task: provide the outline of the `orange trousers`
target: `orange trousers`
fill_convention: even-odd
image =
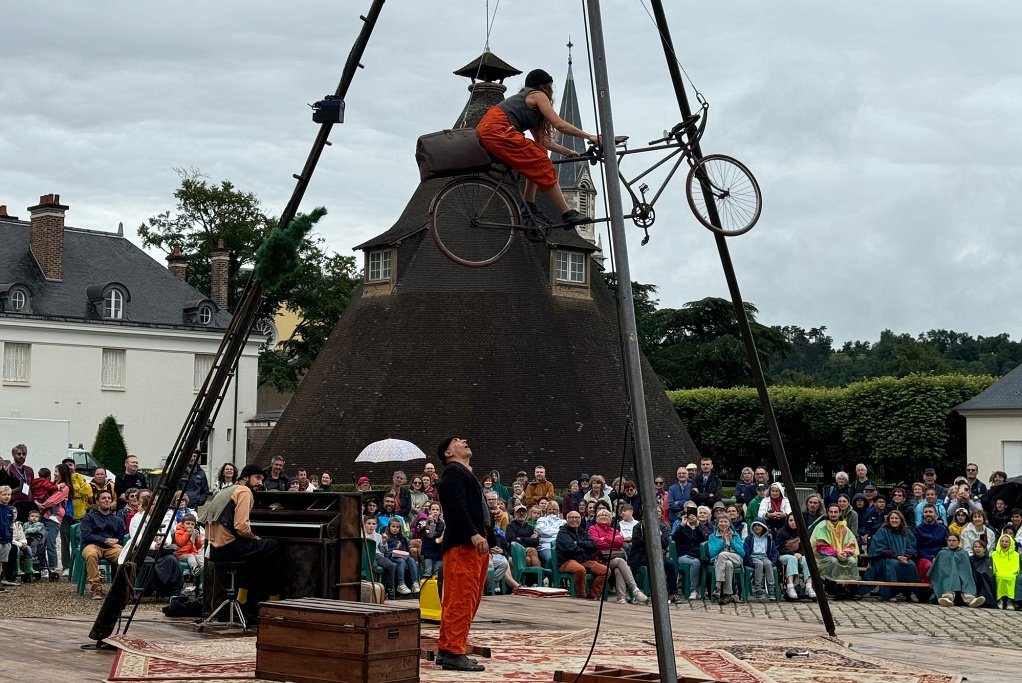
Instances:
[[[558,178],[548,154],[548,150],[529,138],[512,126],[506,114],[499,107],[493,106],[484,115],[476,129],[483,147],[490,153],[517,170],[528,179],[534,182],[540,190],[545,192],[558,183]]]
[[[572,574],[577,598],[586,598],[586,575],[587,571],[595,576],[591,592],[587,597],[594,598],[599,598],[602,593],[604,583],[606,579],[607,567],[598,560],[588,560],[584,564],[573,560],[566,560],[559,568],[559,572]]]
[[[441,621],[437,647],[453,654],[465,654],[471,623],[479,607],[488,571],[489,554],[479,555],[473,545],[461,545],[443,552],[443,588]]]

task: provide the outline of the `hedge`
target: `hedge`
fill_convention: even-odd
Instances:
[[[942,481],[963,471],[965,459],[965,421],[952,407],[979,394],[996,380],[992,376],[915,374],[904,377],[879,377],[836,388],[778,386],[768,389],[794,478],[810,480],[807,470],[811,463],[821,469],[827,481],[834,470],[852,468],[856,462],[865,462],[880,481],[917,480],[922,467],[935,466]],[[714,458],[716,465],[736,478],[742,467],[775,462],[756,391],[752,388],[702,389],[668,391],[669,397],[701,452]]]

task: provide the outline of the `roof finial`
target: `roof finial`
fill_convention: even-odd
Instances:
[[[566,45],[568,49],[568,65],[571,66],[572,62],[571,50],[573,47],[573,43],[570,38],[570,34],[569,36],[569,40],[567,44]]]

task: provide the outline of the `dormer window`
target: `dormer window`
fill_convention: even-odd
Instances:
[[[556,279],[559,283],[578,284],[586,284],[586,255],[581,252],[561,249],[557,251],[556,260]]]
[[[31,313],[29,290],[23,285],[16,283],[9,284],[0,284],[0,312],[25,313]]]
[[[184,320],[186,324],[205,326],[212,326],[215,321],[215,316],[218,309],[213,301],[207,298],[186,301],[183,306]]]
[[[200,324],[208,326],[213,320],[214,312],[211,305],[206,304],[199,307],[197,314],[197,319]]]
[[[10,292],[9,298],[10,302],[9,305],[11,311],[18,312],[24,311],[27,307],[28,300],[26,294],[21,289],[17,289]]]
[[[121,291],[115,288],[111,288],[104,294],[103,305],[103,318],[107,319],[120,320],[124,318],[124,296]]]
[[[392,259],[392,249],[382,249],[368,252],[367,258],[368,262],[367,273],[367,282],[384,282],[390,280],[392,271],[391,265]]]

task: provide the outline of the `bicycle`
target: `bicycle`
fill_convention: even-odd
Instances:
[[[625,155],[662,150],[673,150],[630,181],[619,170],[618,174],[632,201],[632,212],[624,216],[645,230],[644,245],[649,241],[648,229],[655,220],[654,205],[684,160],[689,166],[686,193],[690,208],[699,222],[712,231],[727,236],[743,235],[757,223],[761,212],[761,194],[757,181],[742,163],[726,155],[709,155],[693,162],[693,149],[706,127],[708,104],[701,98],[702,111],[677,124],[661,138],[650,142],[648,147],[632,150],[626,148],[627,136],[615,139],[615,151],[620,161]],[[493,264],[507,253],[519,232],[532,241],[543,241],[549,230],[572,226],[543,224],[528,212],[518,188],[518,172],[495,159],[491,167],[480,174],[456,177],[441,188],[431,202],[428,217],[429,230],[439,250],[454,262],[467,267],[483,267]],[[633,185],[677,155],[677,160],[651,200],[646,201],[647,185],[642,183],[636,196]],[[591,144],[584,154],[557,163],[588,162],[593,165],[602,162],[604,150]],[[608,217],[591,222],[607,222]]]

